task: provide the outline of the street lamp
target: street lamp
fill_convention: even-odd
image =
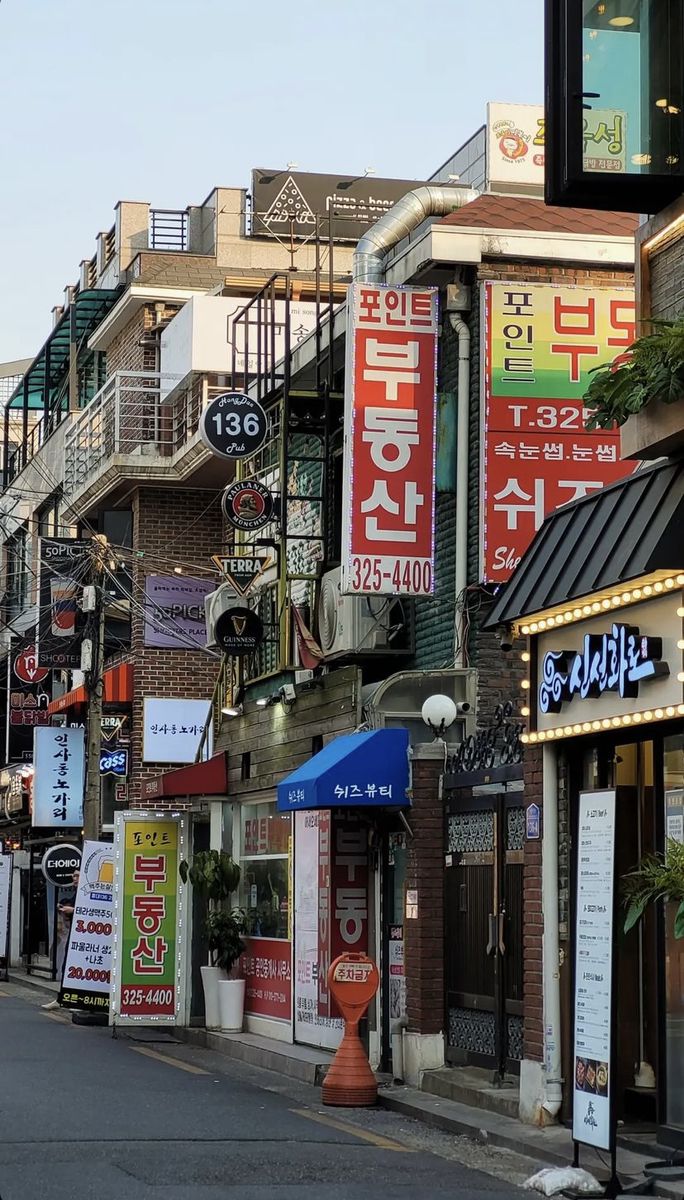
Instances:
[[[447,695],[437,694],[428,698],[424,703],[421,710],[422,719],[432,730],[435,739],[443,738],[447,728],[452,725],[458,714],[458,708],[454,701]]]

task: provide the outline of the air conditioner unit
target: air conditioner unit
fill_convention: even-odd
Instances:
[[[326,657],[347,654],[368,654],[386,651],[390,646],[390,638],[392,599],[386,596],[375,597],[342,595],[340,590],[341,570],[337,568],[328,572],[323,576],[318,609],[318,628],[320,645]]]
[[[239,599],[233,587],[228,583],[223,583],[214,591],[205,596],[205,619],[207,635],[207,647],[216,649],[218,645],[215,635],[216,624],[220,616],[229,609],[242,603]]]

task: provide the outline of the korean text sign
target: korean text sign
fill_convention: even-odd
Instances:
[[[32,823],[33,827],[50,828],[70,828],[82,825],[85,770],[85,733],[83,729],[60,727],[36,727],[34,731],[34,761]]]
[[[68,1008],[82,1008],[107,1013],[109,1006],[113,925],[114,860],[112,844],[87,840],[84,845],[74,911],[66,954],[66,961],[59,1003]]]
[[[431,594],[433,590],[434,556],[436,366],[438,307],[436,288],[403,288],[361,283],[350,286],[348,300],[343,517],[342,589],[345,594]]]
[[[179,866],[181,854],[181,818],[172,816],[127,813],[117,814],[115,844],[118,898],[117,906],[114,985],[112,991],[112,1022],[117,1023],[153,1018],[156,1022],[178,1023],[177,1013],[180,1007],[179,934],[180,903],[179,896]]]
[[[509,578],[547,513],[631,473],[635,464],[620,461],[619,430],[586,432],[582,399],[591,381],[590,371],[625,354],[635,337],[635,307],[633,290],[518,283],[487,282],[484,286],[484,430],[482,442],[483,465],[482,576],[486,582],[501,583]]]

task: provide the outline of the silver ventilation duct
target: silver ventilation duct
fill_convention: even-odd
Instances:
[[[478,198],[480,193],[470,188],[433,185],[423,185],[409,192],[371,227],[358,242],[353,259],[353,281],[358,282],[382,282],[384,278],[384,265],[387,253],[425,220],[434,216],[445,216]]]

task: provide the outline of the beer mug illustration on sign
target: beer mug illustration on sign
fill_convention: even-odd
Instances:
[[[98,878],[97,882],[99,886],[110,890],[113,886],[114,876],[114,866],[112,858],[104,858],[100,861]]]
[[[74,580],[60,577],[50,580],[51,598],[51,634],[55,637],[73,637],[75,633],[77,605],[77,586]]]

